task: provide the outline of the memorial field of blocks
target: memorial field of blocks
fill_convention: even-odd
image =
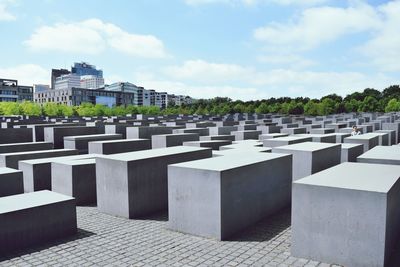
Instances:
[[[61,265],[94,266],[100,265],[129,266],[237,266],[400,266],[400,132],[400,113],[355,113],[315,117],[309,116],[287,116],[276,114],[230,114],[224,116],[176,115],[163,116],[135,115],[108,117],[85,117],[63,118],[13,116],[1,116],[0,143],[0,266]],[[351,135],[354,124],[361,131],[359,135]],[[62,260],[67,253],[70,263]]]

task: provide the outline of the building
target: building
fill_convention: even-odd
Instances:
[[[133,105],[140,105],[143,103],[142,96],[143,95],[142,90],[144,88],[140,87],[128,82],[116,82],[105,87],[106,92],[107,91],[120,92],[133,93],[134,97],[134,100]]]
[[[18,81],[17,80],[9,79],[4,79],[0,78],[0,102],[11,102],[32,101],[33,99],[33,87],[31,86],[24,86],[18,85]]]
[[[101,78],[103,78],[103,71],[101,70],[97,70],[96,67],[97,66],[91,65],[85,62],[80,62],[82,63],[74,63],[74,65],[75,66],[71,67],[71,73],[78,75],[78,76],[91,75]]]
[[[93,89],[105,88],[104,87],[104,78],[93,75],[84,75],[80,77],[80,88]]]
[[[130,105],[134,105],[134,93],[129,92],[111,91],[104,90],[104,88],[98,89],[89,89],[76,87],[68,89],[48,90],[49,91],[35,93],[35,102],[42,105],[51,102],[51,103],[64,104],[70,106],[74,106],[79,105],[83,103],[102,104],[110,107],[123,105],[124,106]]]
[[[80,81],[80,76],[72,73],[70,74],[62,75],[56,78],[55,84],[54,87],[55,90],[63,90],[70,89],[74,87],[78,87],[79,88],[81,84]]]
[[[55,84],[56,78],[60,77],[62,75],[70,74],[70,71],[66,69],[52,69],[51,74],[51,89],[54,89],[55,88]]]
[[[160,109],[164,109],[167,108],[168,104],[168,94],[165,92],[155,92],[155,100],[154,105],[160,108]]]
[[[50,90],[50,86],[49,85],[39,84],[34,84],[33,87],[34,90],[32,91],[36,92],[40,92]]]
[[[181,106],[182,104],[189,105],[193,103],[195,101],[190,96],[178,95],[171,94],[169,95],[168,96],[168,104],[171,105]]]

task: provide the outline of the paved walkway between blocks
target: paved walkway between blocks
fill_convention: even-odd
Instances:
[[[131,220],[112,216],[98,212],[96,207],[77,207],[79,233],[73,237],[53,242],[31,249],[17,252],[6,257],[0,258],[0,266],[321,266],[331,266],[331,265],[290,256],[290,210],[286,210],[270,218],[263,221],[234,237],[229,241],[218,241],[171,231],[166,229],[167,215],[163,214],[137,220]]]

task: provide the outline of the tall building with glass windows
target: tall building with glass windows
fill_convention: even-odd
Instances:
[[[80,77],[80,86],[81,88],[92,89],[96,89],[103,88],[104,86],[104,78],[95,76],[96,75],[84,75]]]
[[[82,62],[80,63],[74,63],[74,66],[71,67],[71,73],[78,75],[78,76],[91,75],[101,78],[103,78],[103,71],[95,68],[97,67],[86,62]]]
[[[79,88],[80,86],[80,76],[72,73],[71,74],[61,75],[61,76],[56,78],[55,82],[55,86],[54,89],[57,90],[61,90],[70,89],[74,87]]]
[[[17,80],[9,79],[4,79],[0,78],[0,102],[11,102],[32,101],[33,99],[33,87],[31,86],[26,86],[18,85],[18,81]]]

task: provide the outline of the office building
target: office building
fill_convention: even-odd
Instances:
[[[70,71],[66,69],[52,69],[51,74],[51,89],[54,89],[55,88],[55,84],[56,78],[60,77],[62,75],[70,74]]]
[[[93,75],[84,75],[80,77],[80,88],[92,89],[96,89],[103,88],[104,86],[104,78]]]
[[[56,78],[56,79],[54,87],[55,90],[63,90],[70,89],[74,87],[80,87],[80,76],[72,73],[70,74],[62,75]]]
[[[40,92],[50,90],[50,86],[49,85],[39,84],[34,84],[33,86],[34,92]]]
[[[82,63],[74,63],[74,65],[75,66],[71,67],[71,73],[78,75],[78,76],[91,75],[101,78],[103,78],[103,71],[101,70],[97,70],[96,67],[97,66],[91,65],[85,62],[80,62]]]
[[[0,102],[11,102],[32,101],[33,99],[33,87],[31,86],[26,86],[18,85],[18,81],[17,80],[9,79],[4,79],[0,78]]]

